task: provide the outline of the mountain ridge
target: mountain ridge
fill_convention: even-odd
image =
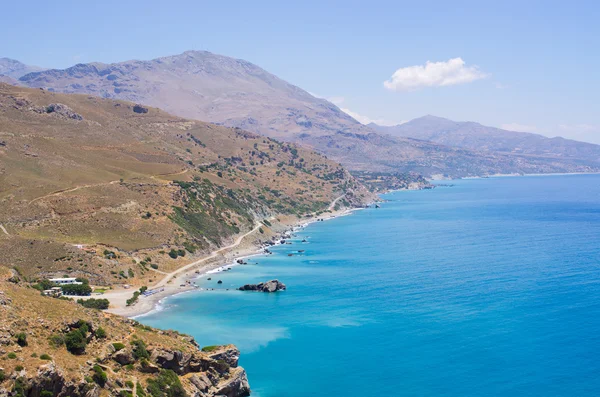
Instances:
[[[549,153],[494,152],[481,147],[461,147],[412,137],[394,136],[361,124],[335,105],[285,81],[249,62],[204,51],[187,51],[181,54],[145,61],[128,61],[110,64],[97,63],[81,64],[62,70],[55,69],[30,73],[20,77],[19,84],[58,92],[77,93],[136,102],[158,107],[177,115],[242,129],[281,140],[307,145],[354,171],[385,172],[419,172],[426,176],[441,175],[449,177],[478,176],[503,173],[589,172],[600,170],[600,163],[594,159],[565,158]]]
[[[459,147],[472,150],[481,150],[515,154],[536,155],[548,155],[584,159],[593,162],[600,162],[600,145],[587,142],[582,142],[562,137],[547,137],[540,134],[507,130],[488,126],[472,121],[463,121],[459,122],[444,118],[430,115],[426,115],[395,126],[380,126],[372,123],[371,127],[382,133],[398,137],[420,139],[448,146]]]

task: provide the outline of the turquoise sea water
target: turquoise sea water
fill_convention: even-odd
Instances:
[[[220,290],[182,294],[166,300],[164,310],[139,319],[146,324],[191,333],[201,345],[236,343],[242,352],[241,364],[246,368],[254,395],[262,397],[348,396],[600,396],[600,175],[578,175],[484,179],[456,181],[454,187],[440,187],[431,191],[394,192],[383,197],[388,200],[381,208],[358,211],[352,215],[310,225],[299,233],[293,244],[276,247],[274,256],[251,258],[252,265],[234,267],[232,271],[200,279],[201,286],[217,288],[216,280],[224,280]],[[288,291],[275,294],[229,291],[245,283],[264,281],[275,277],[287,284]],[[287,256],[300,249],[306,250],[302,255]]]

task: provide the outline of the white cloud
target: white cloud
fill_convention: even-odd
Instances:
[[[433,62],[427,61],[425,65],[417,65],[398,69],[392,76],[391,79],[384,82],[384,87],[392,91],[413,91],[420,88],[427,87],[432,87],[447,86],[467,83],[488,77],[488,74],[481,72],[477,66],[466,66],[464,61],[459,57],[443,62]]]
[[[529,132],[531,133],[539,131],[537,127],[532,125],[527,125],[516,123],[509,123],[507,124],[502,124],[501,127],[502,129],[510,131],[525,132]]]

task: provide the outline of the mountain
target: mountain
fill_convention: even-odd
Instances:
[[[325,211],[336,198],[341,206],[361,206],[373,198],[343,167],[312,150],[267,138],[245,131],[173,116],[159,109],[90,96],[64,94],[0,84],[0,264],[14,269],[25,278],[69,275],[88,278],[97,285],[127,284],[150,285],[159,277],[182,266],[181,256],[202,257],[248,232],[251,242],[269,239],[290,220]],[[273,218],[270,223],[258,230],[259,222]],[[171,249],[180,253],[171,257]]]
[[[571,140],[559,137],[549,138],[538,134],[510,131],[486,126],[473,122],[457,122],[443,118],[428,115],[397,126],[385,127],[371,124],[370,127],[382,133],[397,137],[421,139],[448,146],[484,151],[518,155],[537,156],[542,156],[550,158],[580,160],[590,164],[598,164],[600,160],[600,145]]]
[[[259,67],[246,61],[200,51],[188,51],[182,54],[145,61],[132,61],[110,64],[95,63],[81,64],[62,70],[52,70],[30,73],[19,78],[19,84],[61,92],[94,95],[106,98],[126,100],[158,107],[178,115],[243,129],[281,140],[306,144],[354,171],[384,173],[419,172],[425,175],[442,175],[454,177],[508,173],[581,172],[600,170],[598,162],[585,159],[515,153],[496,153],[478,148],[458,148],[413,138],[399,137],[379,132],[361,124],[332,104],[282,80]]]
[[[20,78],[21,83],[31,87],[42,87],[62,92],[91,94],[103,97],[139,102],[182,116],[237,127],[275,137],[287,137],[305,133],[316,135],[330,134],[342,129],[353,128],[361,129],[363,126],[328,101],[314,97],[305,91],[280,79],[257,66],[246,61],[218,55],[203,51],[188,51],[179,55],[160,58],[148,61],[130,61],[112,64],[93,63],[76,65],[64,70],[49,70],[25,75]]]
[[[32,66],[24,64],[16,60],[8,58],[0,58],[0,76],[6,76],[16,80],[22,76],[32,72],[36,72],[44,70],[44,69],[36,66]]]

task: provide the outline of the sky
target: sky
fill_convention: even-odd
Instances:
[[[600,143],[600,1],[422,1],[260,1],[159,1],[129,2],[106,0],[93,2],[56,0],[50,3],[35,0],[26,2],[8,1],[2,5],[0,56],[47,68],[65,68],[77,63],[97,61],[106,63],[173,55],[188,50],[203,50],[247,60],[316,95],[329,99],[361,122],[391,125],[429,114],[461,121],[473,121],[496,127]]]

